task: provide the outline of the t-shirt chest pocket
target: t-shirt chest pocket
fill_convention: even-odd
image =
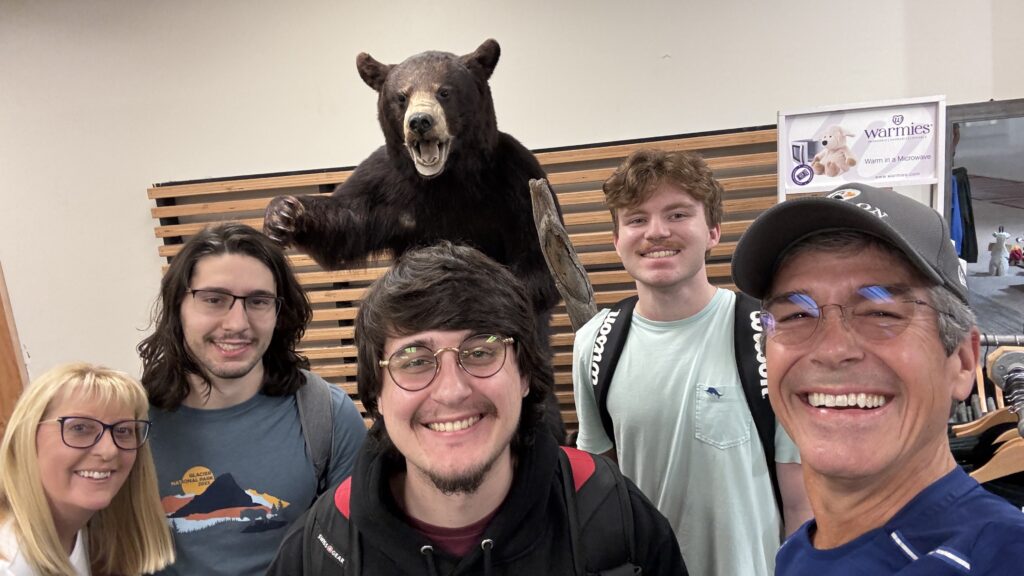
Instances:
[[[746,444],[750,439],[752,420],[748,410],[742,389],[736,385],[711,385],[699,383],[696,390],[695,429],[695,437],[702,442],[723,449]]]

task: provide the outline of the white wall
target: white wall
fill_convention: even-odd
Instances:
[[[489,36],[500,40],[504,54],[492,82],[501,127],[532,149],[775,123],[775,112],[827,104],[945,94],[950,104],[1024,97],[1021,39],[1011,22],[1021,22],[1022,10],[1013,0],[990,0],[965,4],[957,0],[864,0],[841,5],[808,0],[691,2],[545,1],[341,2],[174,1],[0,0],[0,250],[18,328],[33,377],[60,361],[83,358],[138,372],[134,346],[145,333],[161,270],[145,188],[157,182],[358,164],[382,140],[375,121],[375,94],[361,83],[353,66],[356,53],[366,50],[382,61],[395,61],[427,48],[467,53]]]

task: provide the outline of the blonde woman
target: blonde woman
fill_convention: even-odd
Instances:
[[[0,449],[0,575],[134,575],[159,570],[173,561],[173,545],[159,499],[153,462],[148,445],[147,396],[139,383],[124,373],[82,363],[59,366],[42,375],[24,391],[7,426]]]

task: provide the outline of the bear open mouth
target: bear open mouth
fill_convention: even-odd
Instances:
[[[450,148],[450,142],[433,139],[434,140],[419,140],[411,143],[407,143],[407,147],[413,159],[417,171],[421,176],[428,177],[436,176],[443,171]]]

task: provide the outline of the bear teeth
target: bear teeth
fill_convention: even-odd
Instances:
[[[416,157],[417,162],[424,165],[429,166],[435,165],[441,160],[443,145],[434,139],[430,141],[420,141],[415,145]]]
[[[413,160],[417,172],[423,177],[430,178],[437,176],[444,170],[451,145],[450,141],[422,140],[412,143],[407,143],[407,149]]]

